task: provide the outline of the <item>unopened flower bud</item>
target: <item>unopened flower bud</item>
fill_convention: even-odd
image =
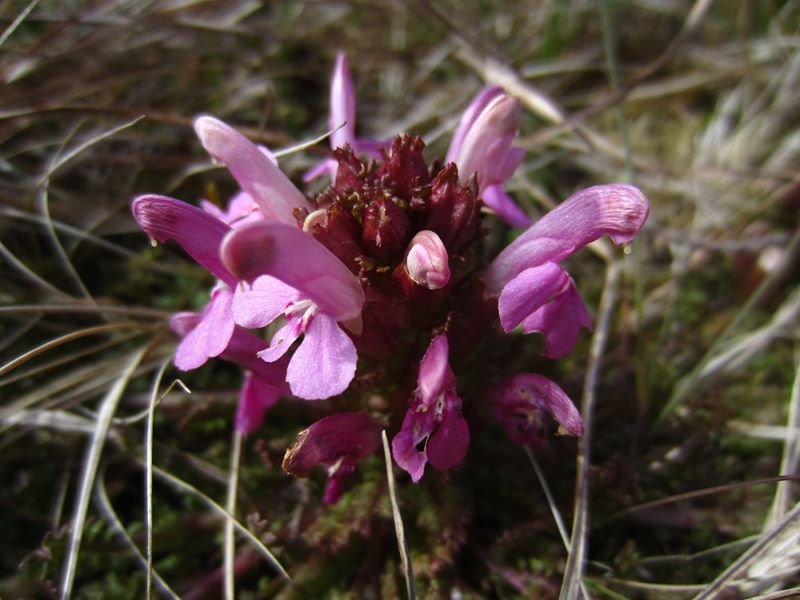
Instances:
[[[449,282],[451,273],[449,268],[447,251],[439,237],[434,232],[425,230],[418,233],[412,238],[406,258],[406,269],[411,279],[416,283],[431,290],[441,289]]]

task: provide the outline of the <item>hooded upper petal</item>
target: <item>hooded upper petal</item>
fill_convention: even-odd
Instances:
[[[581,418],[576,408],[565,392],[554,382],[538,374],[522,373],[514,376],[494,387],[490,394],[490,400],[496,417],[505,428],[510,438],[517,444],[540,447],[546,444],[547,435],[545,415],[550,414],[561,425],[561,431],[570,435],[579,436],[583,434],[583,426]]]
[[[295,209],[313,211],[313,207],[282,171],[274,164],[262,150],[240,133],[220,120],[209,116],[203,116],[196,119],[194,123],[195,130],[203,146],[213,158],[225,164],[243,190],[251,196],[268,219],[288,224],[296,223]]]
[[[233,287],[236,280],[229,270],[223,266],[219,253],[223,238],[231,229],[227,224],[203,210],[173,198],[155,195],[145,195],[134,199],[131,206],[132,213],[136,221],[149,237],[163,243],[168,240],[173,240],[180,244],[189,255],[218,279]]]
[[[314,302],[322,312],[339,321],[345,321],[359,317],[364,300],[364,293],[358,278],[345,267],[338,258],[313,237],[294,227],[277,223],[257,222],[232,231],[223,242],[221,252],[223,263],[242,280],[251,281],[262,275],[269,275],[298,290],[301,296]]]
[[[524,270],[548,262],[558,263],[587,244],[605,235],[609,235],[616,244],[627,242],[635,238],[647,218],[649,210],[648,201],[638,188],[625,184],[611,184],[589,187],[574,194],[530,227],[499,254],[484,271],[482,278],[489,294],[497,295],[508,282]]]
[[[298,434],[295,444],[286,451],[283,462],[284,471],[298,477],[307,477],[314,466],[322,466],[328,471],[329,480],[324,500],[328,505],[337,502],[343,491],[343,479],[352,472],[359,461],[375,452],[379,444],[379,424],[366,412],[347,412],[332,415],[319,420]]]

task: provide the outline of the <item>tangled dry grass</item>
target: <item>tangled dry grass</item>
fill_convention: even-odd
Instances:
[[[794,1],[583,0],[461,3],[447,0],[292,2],[159,0],[74,2],[29,1],[0,5],[0,265],[0,429],[2,597],[142,598],[146,595],[197,598],[236,597],[400,597],[407,583],[422,597],[783,598],[798,594],[800,511],[796,490],[800,420],[798,237],[800,133],[800,6]],[[460,112],[481,85],[497,82],[524,101],[527,111],[521,141],[528,154],[510,189],[531,215],[539,215],[580,186],[609,181],[634,181],[651,198],[652,212],[643,236],[625,255],[600,242],[571,268],[595,313],[596,331],[566,361],[538,366],[556,373],[581,406],[588,433],[578,444],[558,438],[544,454],[525,456],[489,426],[476,437],[468,464],[445,485],[413,485],[398,478],[396,495],[413,569],[400,569],[384,463],[376,455],[350,494],[334,508],[320,506],[320,480],[289,480],[279,469],[281,453],[315,409],[296,405],[279,406],[256,437],[230,437],[237,381],[223,365],[184,375],[168,367],[175,343],[165,324],[169,313],[202,303],[207,275],[170,248],[150,248],[128,213],[132,196],[157,190],[188,200],[226,197],[233,189],[230,179],[207,160],[190,127],[196,113],[213,113],[277,150],[324,134],[329,71],[338,48],[346,49],[358,83],[359,127],[380,138],[405,130],[423,135],[431,153],[441,153]],[[297,176],[325,151],[317,146],[282,156],[282,168]],[[534,350],[514,341],[517,360],[536,363]],[[179,375],[193,394],[170,385]]]

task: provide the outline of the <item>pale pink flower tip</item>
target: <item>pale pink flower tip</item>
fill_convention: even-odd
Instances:
[[[447,251],[438,235],[431,231],[425,230],[416,234],[411,240],[406,258],[406,269],[410,277],[415,283],[432,290],[442,289],[449,282],[451,273],[449,268]]]

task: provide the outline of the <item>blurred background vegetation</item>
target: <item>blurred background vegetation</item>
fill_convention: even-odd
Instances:
[[[479,418],[479,397],[471,396],[477,424],[466,463],[449,475],[431,473],[417,486],[398,476],[398,494],[420,597],[551,598],[578,572],[570,561],[550,512],[558,507],[570,528],[574,508],[589,509],[584,589],[597,598],[679,598],[717,594],[711,583],[755,542],[764,548],[718,584],[734,597],[779,597],[776,591],[800,584],[800,524],[780,519],[795,507],[792,483],[776,484],[775,476],[798,471],[798,232],[800,133],[800,5],[794,1],[575,0],[389,1],[9,1],[0,5],[0,398],[0,592],[4,598],[57,598],[67,556],[76,558],[74,598],[144,598],[146,410],[155,375],[175,349],[165,321],[172,312],[203,306],[210,277],[172,246],[152,248],[129,215],[130,198],[149,191],[187,200],[227,198],[235,189],[230,175],[212,166],[190,128],[196,114],[211,112],[276,151],[316,137],[326,130],[329,77],[337,49],[346,50],[357,83],[359,132],[381,139],[405,131],[424,136],[431,157],[443,154],[460,113],[482,85],[499,84],[522,99],[527,109],[519,142],[528,154],[508,188],[531,215],[537,217],[581,186],[614,181],[633,181],[651,198],[650,222],[627,254],[600,243],[568,265],[592,312],[610,298],[608,338],[599,357],[589,361],[590,333],[567,359],[555,363],[539,358],[540,341],[513,337],[492,351],[499,360],[552,376],[576,399],[593,399],[590,467],[576,476],[588,486],[587,503],[575,505],[576,440],[557,438],[536,457],[544,478],[494,423]],[[405,596],[381,456],[365,461],[339,505],[322,506],[323,473],[296,481],[279,470],[284,450],[321,409],[315,405],[284,402],[270,412],[264,427],[244,441],[239,472],[238,520],[272,551],[293,579],[286,583],[244,537],[238,540],[235,568],[238,598],[388,598]],[[187,483],[224,506],[231,459],[231,435],[240,375],[228,365],[211,364],[187,375],[167,368],[163,388],[180,375],[193,394],[173,388],[154,413],[153,462],[177,480],[156,475],[152,501],[154,569],[181,598],[222,598],[223,521]],[[281,158],[282,169],[296,177],[327,151],[325,143]],[[109,435],[83,495],[83,476],[105,419]],[[70,521],[86,506],[79,555],[70,550]],[[465,397],[492,373],[479,374],[459,383]],[[512,235],[485,220],[498,244]],[[586,389],[587,364],[598,369],[597,385]],[[542,480],[553,490],[552,506],[543,493]]]

